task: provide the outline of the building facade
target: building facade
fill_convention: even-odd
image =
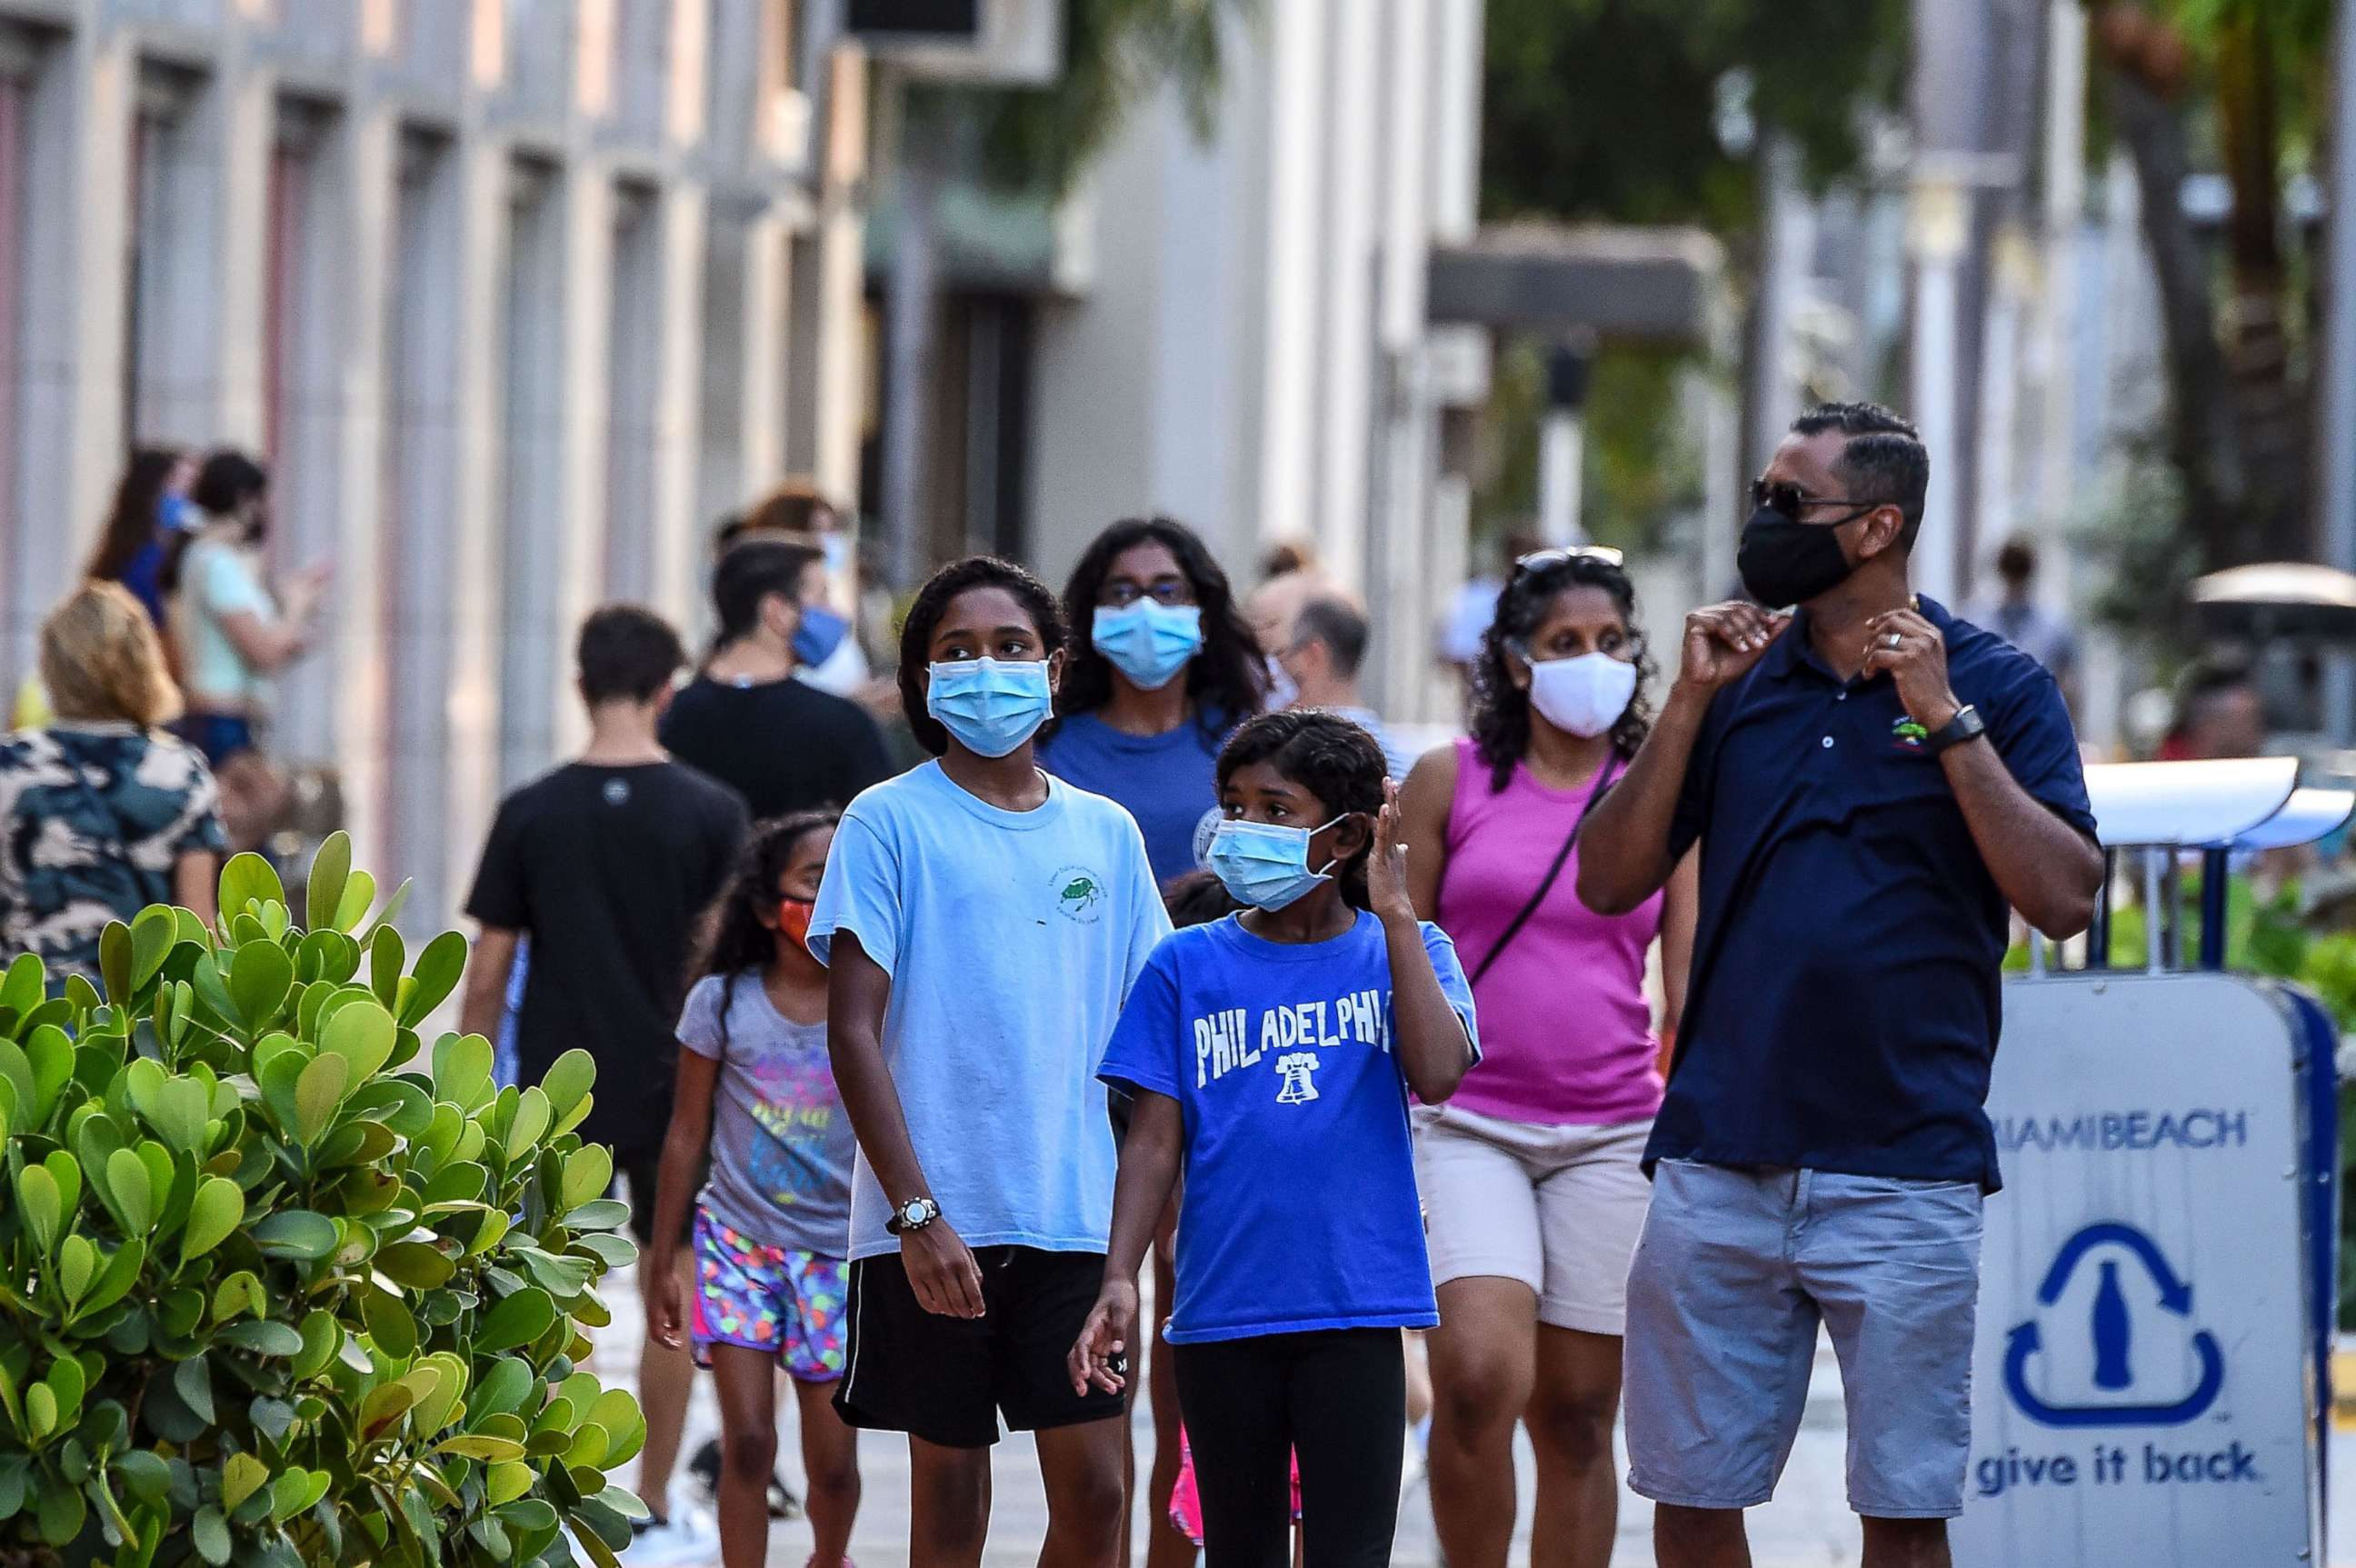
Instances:
[[[596,602],[638,599],[694,628],[712,518],[797,471],[840,495],[857,486],[861,272],[855,190],[864,134],[863,66],[792,0],[0,0],[0,675],[28,670],[39,616],[79,573],[127,451],[151,442],[248,447],[273,467],[273,566],[330,565],[336,580],[319,648],[284,681],[272,748],[285,760],[332,768],[363,861],[415,878],[421,924],[453,915],[496,799],[578,743],[581,721],[569,689],[572,629]]]

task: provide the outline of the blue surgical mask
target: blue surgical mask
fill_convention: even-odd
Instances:
[[[1215,830],[1205,862],[1235,898],[1265,911],[1286,908],[1329,877],[1333,861],[1323,870],[1312,872],[1306,863],[1312,837],[1351,814],[1346,812],[1314,830],[1233,820],[1221,822]]]
[[[966,749],[989,758],[1006,756],[1028,740],[1053,714],[1053,696],[1046,660],[1002,660],[985,658],[932,663],[926,708]]]
[[[841,646],[849,629],[848,619],[826,606],[813,603],[801,606],[799,625],[789,644],[794,655],[803,665],[813,668],[825,664]]]
[[[1201,610],[1197,606],[1165,606],[1150,598],[1141,598],[1123,607],[1098,607],[1094,612],[1092,641],[1140,690],[1158,690],[1176,676],[1202,648]]]
[[[830,575],[841,576],[849,565],[851,557],[851,543],[848,534],[839,532],[830,532],[820,535],[819,542],[824,568]]]
[[[192,532],[202,525],[204,517],[186,496],[166,492],[158,499],[158,523],[160,531],[166,535],[183,532]]]

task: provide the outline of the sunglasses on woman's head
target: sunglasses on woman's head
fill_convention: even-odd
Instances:
[[[1837,506],[1861,509],[1858,515],[1889,503],[1880,501],[1833,497],[1811,496],[1793,482],[1755,479],[1750,487],[1753,509],[1765,508],[1789,521],[1799,521],[1806,508],[1820,506]]]
[[[1590,560],[1613,568],[1622,568],[1624,563],[1624,553],[1616,547],[1592,544],[1543,549],[1520,556],[1515,563],[1516,574],[1539,572],[1580,559]]]

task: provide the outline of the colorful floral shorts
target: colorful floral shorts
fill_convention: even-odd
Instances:
[[[788,1375],[799,1381],[820,1382],[841,1379],[845,1368],[845,1308],[848,1265],[844,1260],[760,1244],[738,1234],[699,1208],[692,1230],[696,1281],[691,1333],[696,1362],[708,1368],[712,1345],[732,1345],[777,1355]]]

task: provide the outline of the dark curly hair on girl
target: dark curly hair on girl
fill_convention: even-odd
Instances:
[[[924,675],[929,667],[932,639],[949,603],[960,594],[975,588],[1001,587],[1024,607],[1039,633],[1043,659],[1065,649],[1069,640],[1066,624],[1051,589],[1022,566],[995,557],[975,555],[939,568],[919,589],[901,628],[898,681],[905,715],[916,738],[936,757],[947,753],[948,730],[927,712]],[[1041,737],[1051,732],[1043,726]]]
[[[1368,815],[1366,842],[1335,875],[1345,901],[1355,909],[1368,908],[1367,862],[1372,848],[1374,820],[1385,805],[1387,771],[1384,755],[1374,736],[1359,725],[1329,712],[1289,710],[1256,716],[1241,725],[1226,742],[1216,761],[1216,781],[1223,795],[1231,776],[1242,767],[1266,760],[1281,777],[1309,791],[1323,804],[1330,817],[1356,812]]]
[[[1114,671],[1108,660],[1095,648],[1090,631],[1098,597],[1116,558],[1141,543],[1161,543],[1175,556],[1200,608],[1204,645],[1187,668],[1185,691],[1194,704],[1196,722],[1211,734],[1258,713],[1266,703],[1269,679],[1266,662],[1250,627],[1239,614],[1226,574],[1198,536],[1175,520],[1158,517],[1118,521],[1100,532],[1075,566],[1063,596],[1066,618],[1077,635],[1057,703],[1059,714],[1092,713],[1110,701]]]
[[[1515,567],[1499,597],[1493,621],[1484,632],[1475,670],[1471,731],[1479,757],[1491,770],[1493,793],[1504,790],[1530,744],[1529,693],[1511,681],[1507,655],[1517,656],[1540,626],[1554,597],[1569,588],[1583,585],[1602,588],[1619,607],[1638,673],[1637,692],[1610,733],[1613,747],[1622,759],[1632,758],[1649,732],[1652,712],[1645,691],[1656,671],[1637,618],[1634,586],[1623,567],[1598,555],[1574,554],[1548,559],[1535,568]]]
[[[737,982],[745,972],[766,968],[776,953],[776,929],[761,918],[775,911],[778,899],[777,887],[803,840],[815,832],[835,826],[840,814],[830,808],[793,813],[755,824],[740,856],[738,868],[712,910],[712,936],[697,958],[690,982],[718,974],[723,984],[718,1010],[723,1054],[728,1045],[728,1021]]]

